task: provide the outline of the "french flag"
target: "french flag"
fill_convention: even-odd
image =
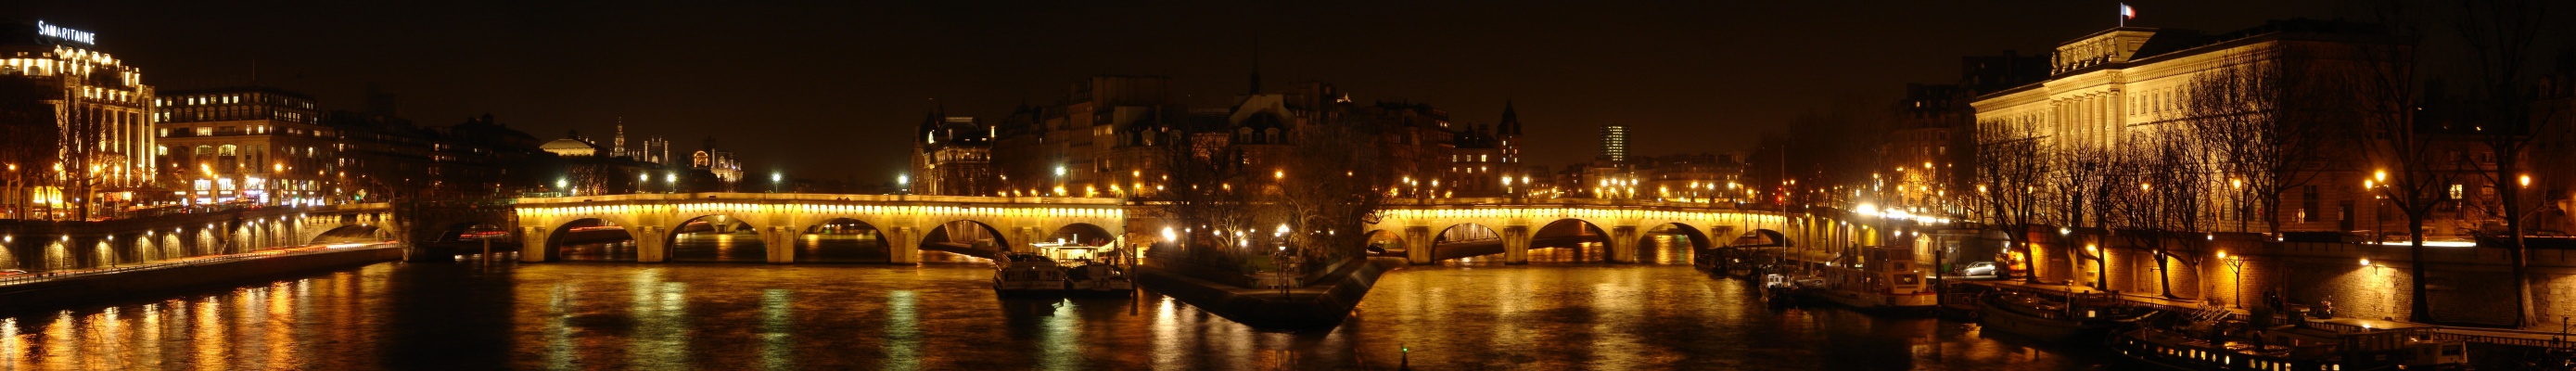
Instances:
[[[2122,19],[2135,19],[2136,13],[2132,7],[2124,3],[2120,4],[2120,13],[2124,18]]]

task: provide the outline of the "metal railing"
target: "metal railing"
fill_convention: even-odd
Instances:
[[[372,245],[344,248],[331,248],[286,252],[256,252],[193,257],[180,260],[115,266],[107,268],[20,274],[0,277],[0,287],[46,282],[50,282],[108,276],[121,273],[181,267],[200,266],[268,258],[375,249],[400,248],[400,245],[391,243],[377,243]]]

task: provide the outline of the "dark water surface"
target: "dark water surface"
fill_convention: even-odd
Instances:
[[[1403,269],[1387,275],[1348,323],[1327,332],[1287,333],[1256,331],[1159,295],[1073,300],[997,298],[988,287],[989,269],[973,263],[927,263],[922,266],[573,263],[502,265],[388,263],[259,285],[0,317],[0,369],[138,369],[853,369],[857,370],[1118,369],[1394,369],[1403,361],[1418,369],[2083,369],[2105,360],[2099,354],[1982,332],[1965,322],[1877,317],[1839,309],[1770,309],[1741,281],[1712,278],[1683,265],[1549,262],[1583,260],[1575,249],[1543,249],[1525,266],[1494,265],[1481,259]]]

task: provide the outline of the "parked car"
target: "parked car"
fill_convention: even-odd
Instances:
[[[1971,262],[1964,265],[1959,270],[1959,274],[1963,276],[1993,276],[1999,274],[1999,266],[1996,262],[1988,261],[1981,261],[1979,262]]]

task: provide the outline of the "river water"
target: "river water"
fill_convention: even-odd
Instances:
[[[1689,268],[1685,251],[1664,243],[1639,264],[1589,264],[1578,249],[1533,250],[1533,265],[1507,266],[1477,258],[1403,269],[1387,274],[1347,323],[1329,331],[1293,333],[1257,331],[1159,295],[1071,300],[998,298],[988,289],[989,269],[972,262],[926,263],[920,266],[576,263],[476,265],[387,263],[250,285],[87,305],[56,311],[0,315],[0,370],[47,369],[497,369],[936,369],[1394,369],[1403,364],[1420,369],[2094,369],[2107,358],[2098,353],[1981,331],[1973,324],[1922,318],[1887,318],[1831,308],[1769,309],[1744,282],[1710,277]]]

